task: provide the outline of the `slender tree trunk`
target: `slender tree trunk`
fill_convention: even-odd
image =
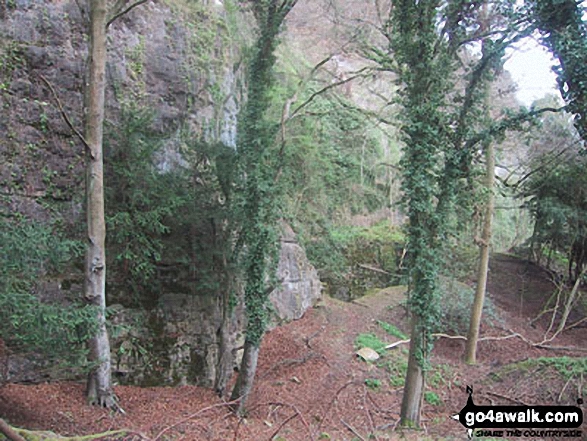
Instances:
[[[487,201],[485,209],[483,227],[481,240],[479,241],[480,253],[476,291],[470,319],[466,348],[465,360],[467,364],[475,364],[477,347],[488,276],[489,266],[490,249],[492,234],[492,224],[495,201],[494,191],[495,171],[495,153],[493,141],[489,140],[484,143],[485,151],[486,168],[485,172],[485,189],[487,192]],[[489,27],[489,18],[488,4],[484,3],[482,7],[482,17],[480,21],[480,32],[485,33]],[[490,105],[491,82],[486,80],[484,91],[484,111],[489,119]],[[484,55],[488,53],[488,45],[485,39],[482,42],[482,51]]]
[[[85,284],[84,292],[86,301],[97,308],[98,329],[95,336],[89,340],[90,360],[92,367],[88,380],[87,395],[89,403],[107,407],[115,407],[116,403],[111,384],[111,355],[105,315],[106,302],[105,291],[106,264],[105,251],[105,238],[106,232],[104,210],[103,167],[103,154],[102,149],[105,94],[106,38],[107,10],[107,0],[90,0],[90,26],[89,69],[86,87],[85,136],[88,147],[86,166],[86,189],[88,244],[86,253]]]
[[[259,346],[256,345],[249,340],[245,340],[243,356],[238,377],[232,393],[230,401],[241,400],[234,407],[239,414],[243,411],[247,399],[249,394],[252,389],[256,371],[259,353]]]
[[[233,360],[232,349],[230,345],[230,308],[229,301],[230,293],[229,289],[225,289],[222,295],[221,305],[222,311],[222,322],[217,332],[218,344],[218,361],[216,367],[216,374],[214,387],[219,396],[223,396],[232,368]]]
[[[479,244],[480,248],[480,259],[478,271],[478,278],[475,297],[471,315],[470,325],[467,340],[465,361],[469,364],[475,364],[478,339],[483,308],[486,290],[489,266],[490,246],[492,231],[492,220],[494,208],[494,193],[495,159],[493,143],[488,142],[485,149],[486,163],[486,188],[488,192],[488,199],[485,211],[485,215],[482,236]]]
[[[425,373],[416,355],[422,348],[421,334],[418,330],[419,319],[416,314],[412,314],[412,325],[407,372],[404,388],[401,410],[401,418],[400,425],[406,427],[419,427],[425,380]]]

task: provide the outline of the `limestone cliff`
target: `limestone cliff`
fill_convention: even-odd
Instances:
[[[64,112],[78,130],[82,131],[83,109],[83,89],[87,49],[84,2],[72,0],[16,0],[0,4],[0,186],[0,215],[20,216],[42,223],[55,221],[55,213],[59,213],[59,221],[72,231],[83,228],[83,145],[63,118]],[[182,165],[185,160],[180,140],[184,134],[233,149],[236,145],[237,116],[244,98],[243,54],[251,39],[250,18],[232,1],[153,0],[135,9],[109,27],[108,82],[106,109],[107,123],[111,132],[117,130],[122,108],[130,102],[153,110],[152,130],[164,141],[156,160],[158,172],[164,173]],[[167,287],[159,293],[149,309],[114,306],[113,316],[115,324],[126,325],[114,340],[115,366],[122,381],[145,384],[190,382],[212,385],[218,360],[218,332],[222,318],[222,301],[214,296]],[[275,308],[283,319],[299,318],[320,294],[320,282],[301,248],[290,240],[284,242],[279,270],[285,285],[274,294]],[[80,295],[81,279],[79,269],[74,267],[72,273],[44,282],[38,295],[46,300],[67,302]],[[231,325],[231,340],[235,346],[243,326],[237,305],[237,313]],[[12,380],[23,378],[17,362],[12,367]],[[110,290],[109,303],[124,303],[118,294]]]

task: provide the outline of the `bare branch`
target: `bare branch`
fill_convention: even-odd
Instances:
[[[94,156],[88,143],[84,137],[74,126],[64,108],[58,96],[56,91],[53,86],[43,75],[39,75],[39,78],[47,85],[57,104],[61,114],[63,118],[67,124],[73,132],[80,140],[94,160]]]
[[[368,71],[372,68],[368,67],[364,67],[358,71],[352,76],[343,80],[333,83],[312,94],[307,100],[296,108],[291,114],[290,119],[291,119],[301,110],[308,105],[318,96],[333,88],[343,85],[358,78],[367,76],[363,72]]]
[[[111,17],[108,21],[106,25],[107,28],[115,21],[135,8],[145,3],[150,0],[138,0],[130,5],[124,9],[124,2],[121,1],[117,2]]]

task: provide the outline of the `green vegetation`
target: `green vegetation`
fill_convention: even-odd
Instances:
[[[85,343],[95,328],[95,313],[91,307],[78,305],[69,299],[56,299],[51,302],[43,302],[34,294],[50,276],[58,273],[67,261],[82,254],[82,247],[79,242],[67,240],[57,224],[43,226],[25,219],[0,219],[0,290],[0,339],[4,341],[12,352],[20,353],[31,351],[41,356],[47,362],[70,366],[82,366],[85,362],[86,347]]]
[[[370,348],[377,352],[380,356],[386,352],[385,347],[387,344],[381,341],[376,335],[369,333],[366,334],[359,334],[356,339],[355,342],[356,347],[359,349],[366,347]]]
[[[550,264],[555,257],[562,255],[558,260],[569,264],[565,269],[570,279],[574,280],[579,276],[580,268],[586,263],[587,233],[587,198],[583,190],[587,184],[587,178],[584,172],[586,162],[585,158],[572,153],[561,158],[561,152],[555,151],[538,156],[534,164],[534,172],[523,186],[523,195],[529,199],[527,204],[535,220],[534,230],[530,246],[539,263],[544,254],[547,258],[546,264]],[[545,163],[552,163],[552,166],[544,167]],[[566,262],[561,257],[566,258]]]
[[[111,129],[108,143],[105,147],[105,168],[106,218],[108,233],[107,239],[108,253],[112,269],[108,275],[108,283],[123,289],[128,296],[119,296],[126,303],[140,302],[156,292],[158,287],[156,281],[156,264],[161,261],[165,238],[170,233],[172,221],[189,200],[187,189],[189,182],[181,170],[166,172],[158,170],[154,161],[161,147],[161,142],[151,129],[153,115],[151,111],[137,104],[123,104],[123,106],[116,129]]]
[[[438,388],[449,384],[448,378],[452,373],[452,366],[445,364],[441,364],[433,367],[431,372],[427,379],[427,384],[434,388]]]
[[[397,388],[404,386],[408,367],[408,351],[404,349],[391,353],[390,359],[385,361],[383,365],[388,373],[389,375],[389,380],[392,387]]]
[[[538,368],[539,369],[552,368],[562,376],[566,381],[575,378],[581,378],[587,374],[587,357],[580,357],[576,358],[564,356],[562,357],[542,357],[533,359],[529,359],[521,362],[510,365],[502,371],[505,374],[514,370],[518,370],[527,371]]]
[[[370,378],[366,379],[365,380],[365,385],[370,389],[374,391],[378,391],[380,389],[382,385],[381,380],[377,379]]]
[[[429,404],[434,406],[438,406],[442,404],[442,400],[440,398],[437,393],[431,391],[427,391],[425,392],[424,393],[424,400]]]
[[[392,336],[394,336],[402,340],[405,340],[409,338],[409,337],[393,325],[382,321],[377,321],[378,325],[388,334]]]
[[[475,294],[473,289],[466,285],[457,281],[441,277],[439,280],[439,287],[442,306],[440,313],[439,320],[436,326],[436,332],[453,332],[460,335],[466,334],[469,326],[469,317]],[[483,307],[483,316],[485,321],[489,323],[499,323],[500,319],[490,298],[486,296]]]
[[[381,288],[396,284],[402,280],[402,270],[399,266],[401,261],[405,244],[405,237],[401,229],[391,226],[388,220],[384,220],[370,227],[341,227],[325,228],[321,240],[309,239],[304,234],[302,238],[310,260],[316,265],[322,280],[326,283],[329,294],[347,300],[353,299],[364,295],[368,291],[375,288]]]

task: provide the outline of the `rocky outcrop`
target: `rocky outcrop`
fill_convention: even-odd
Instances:
[[[113,322],[120,328],[127,329],[116,340],[113,349],[115,372],[121,382],[143,385],[178,384],[189,383],[212,387],[218,372],[220,344],[220,329],[222,322],[222,301],[218,298],[178,293],[161,295],[157,308],[149,312],[119,308]],[[322,286],[315,269],[308,260],[304,251],[296,241],[292,230],[287,226],[283,235],[278,268],[278,277],[282,285],[269,296],[275,310],[273,325],[300,318],[320,298]],[[234,349],[242,346],[244,325],[242,303],[235,307],[229,327],[229,347]]]
[[[305,311],[316,303],[321,296],[322,286],[316,270],[307,258],[305,252],[297,242],[293,230],[285,224],[282,228],[282,235],[279,264],[278,263],[277,277],[281,282],[281,286],[270,294],[270,299],[274,308],[276,322],[295,320],[301,318]]]

